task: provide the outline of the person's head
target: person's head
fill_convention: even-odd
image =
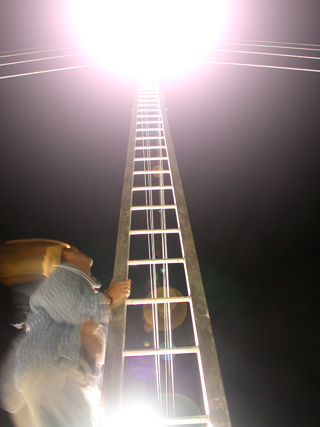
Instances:
[[[91,274],[91,269],[93,262],[93,260],[89,257],[79,251],[78,250],[78,249],[74,247],[69,247],[71,248],[64,248],[62,252],[61,258],[61,262],[66,262],[71,264],[78,268],[84,273],[90,276]]]

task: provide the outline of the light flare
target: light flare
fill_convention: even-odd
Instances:
[[[141,78],[153,76],[161,77],[178,73],[187,69],[203,59],[204,55],[212,48],[218,37],[224,24],[226,13],[226,0],[199,0],[195,1],[169,0],[120,0],[116,1],[106,0],[71,0],[71,14],[76,31],[89,51],[102,63],[122,74]]]
[[[188,304],[185,302],[173,303],[168,304],[157,304],[156,309],[158,316],[158,330],[166,330],[167,326],[168,319],[168,315],[167,310],[170,309],[170,313],[171,327],[172,330],[176,328],[182,324],[185,319],[187,315],[188,309]],[[154,327],[153,322],[153,313],[151,305],[143,305],[143,316],[146,324],[150,325],[151,329]],[[171,297],[179,297],[183,296],[180,291],[170,286],[168,294]],[[157,297],[161,298],[167,295],[165,295],[163,287],[157,287]],[[149,293],[146,298],[151,298],[151,293]],[[144,330],[148,331],[148,327],[144,326]]]
[[[121,409],[120,413],[116,419],[116,423],[112,425],[116,425],[118,427],[151,427],[163,427],[164,425],[160,420],[154,411],[149,408],[147,404],[137,403],[133,403],[132,405],[125,407]]]

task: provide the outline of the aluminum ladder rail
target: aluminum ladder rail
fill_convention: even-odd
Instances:
[[[125,280],[133,274],[135,268],[142,267],[149,269],[151,293],[140,298],[134,298],[134,287],[142,285],[134,282],[132,296],[118,307],[113,307],[107,344],[102,399],[102,403],[107,419],[115,419],[126,403],[123,398],[124,360],[131,358],[153,357],[158,396],[157,400],[159,413],[162,420],[162,425],[204,425],[218,427],[227,427],[231,426],[210,320],[193,238],[164,103],[164,97],[159,91],[157,83],[143,83],[140,87],[133,106],[119,223],[114,272],[114,280]],[[201,411],[195,415],[176,414],[175,402],[179,379],[174,373],[175,359],[179,355],[195,355],[202,405]],[[126,349],[126,326],[127,310],[132,306],[148,307],[153,331],[153,348]],[[172,305],[187,304],[193,338],[193,344],[174,346],[172,338]],[[173,293],[170,286],[170,267],[179,265],[183,269],[185,281],[185,291]],[[132,249],[134,238],[145,236],[148,242],[148,255],[142,259],[137,259]],[[180,250],[180,257],[170,257],[170,236],[176,236]],[[143,215],[146,223],[143,227],[134,225],[135,214]],[[165,325],[163,331],[159,331],[159,307],[161,307]],[[161,346],[158,333],[165,335],[165,341]],[[160,239],[160,251],[156,250],[155,239]],[[175,227],[170,226],[169,212]],[[159,286],[159,267],[162,273]]]

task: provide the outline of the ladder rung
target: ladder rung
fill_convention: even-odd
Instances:
[[[141,123],[141,125],[139,128],[137,125],[136,131],[139,132],[156,131],[160,131],[164,132],[164,129],[161,123],[162,122],[156,123],[152,123],[154,124],[149,123],[145,122],[147,123]],[[152,125],[154,126],[155,124],[160,125],[157,127],[151,127]],[[142,124],[144,124],[149,125],[143,127]]]
[[[148,206],[133,206],[131,207],[131,211],[137,211],[154,210],[160,210],[165,209],[163,210],[172,209],[176,209],[176,205],[152,205]]]
[[[165,145],[155,145],[153,146],[137,146],[136,145],[135,150],[150,150],[163,149],[167,149],[167,146]]]
[[[160,139],[164,140],[166,138],[163,136],[149,136],[145,137],[139,136],[141,137],[135,137],[135,140],[156,140]]]
[[[158,127],[156,128],[144,128],[136,129],[136,132],[143,132],[158,131],[164,132],[164,131],[163,127]]]
[[[199,416],[168,418],[160,418],[159,422],[161,426],[177,426],[196,425],[203,424],[209,426],[207,425],[212,425],[210,421],[210,416],[202,415],[197,415]]]
[[[161,123],[162,125],[162,121],[161,120],[159,121],[137,121],[136,125],[137,123],[137,125],[142,124],[157,124]]]
[[[136,143],[135,150],[139,150],[158,149],[167,149],[167,147],[165,141],[161,141],[157,140],[159,141],[137,141]],[[149,145],[144,145],[144,144],[148,144]]]
[[[143,118],[153,118],[160,117],[161,119],[161,112],[160,114],[144,115],[139,115],[136,117],[140,119]],[[143,122],[141,123],[145,123],[147,122]]]
[[[194,354],[199,352],[199,347],[197,346],[192,346],[188,347],[183,347],[165,348],[153,349],[131,350],[124,350],[124,353],[123,351],[125,357],[136,356],[140,356],[161,355],[167,355],[188,354]]]
[[[153,101],[159,103],[159,98],[156,93],[155,95],[154,93],[154,95],[150,94],[150,95],[147,96],[147,95],[140,97],[139,95],[138,100],[138,104],[140,104],[144,102],[148,102],[151,101],[151,102]]]
[[[170,173],[170,171],[168,170],[152,170],[150,171],[136,171],[132,173],[135,175],[148,175],[165,174]]]
[[[182,297],[175,297],[163,298],[165,297],[157,298],[147,298],[131,299],[127,299],[126,302],[127,305],[133,305],[131,306],[142,305],[162,304],[167,303],[186,303],[191,301],[191,296],[186,296]]]
[[[150,103],[138,102],[138,109],[140,109],[140,107],[157,107],[159,104],[159,102]]]
[[[181,231],[177,228],[173,228],[175,229],[148,229],[134,230],[130,230],[130,235],[140,235],[159,234],[173,234],[178,233]]]
[[[153,161],[164,160],[168,160],[168,157],[164,156],[160,156],[162,157],[143,157],[145,158],[141,157],[135,158],[134,161]]]
[[[128,263],[129,266],[148,265],[152,265],[171,264],[175,264],[184,263],[186,259],[182,258],[172,258],[170,259],[153,259],[133,260],[129,260]]]
[[[173,190],[173,186],[171,185],[169,186],[150,186],[134,187],[133,186],[132,191],[142,191],[149,190],[147,191],[156,190]]]
[[[159,112],[158,116],[161,116],[161,112],[160,108],[138,108],[138,113],[144,112],[145,111],[147,113],[151,113],[151,111]],[[139,118],[139,113],[138,116]]]

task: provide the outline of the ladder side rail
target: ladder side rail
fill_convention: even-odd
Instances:
[[[116,417],[121,405],[123,382],[125,335],[126,325],[126,302],[125,300],[116,306],[111,306],[111,310],[112,316],[109,324],[105,358],[102,392],[101,404],[106,419]],[[135,99],[133,109],[130,127],[127,156],[124,175],[124,179],[119,221],[113,277],[113,281],[123,281],[128,279],[128,265],[127,261],[129,257],[131,217],[133,176],[134,162],[134,153],[136,129],[137,111],[137,99]]]
[[[181,180],[173,144],[163,96],[160,96],[160,101],[163,123],[165,131],[167,145],[168,155],[170,162],[173,184],[175,191],[175,195],[185,254],[185,259],[189,280],[194,311],[194,315],[198,338],[201,357],[199,367],[200,371],[200,375],[205,382],[211,422],[214,426],[225,427],[231,427],[230,419],[219,365],[217,353],[212,331],[209,314],[198,261],[184,194]]]

